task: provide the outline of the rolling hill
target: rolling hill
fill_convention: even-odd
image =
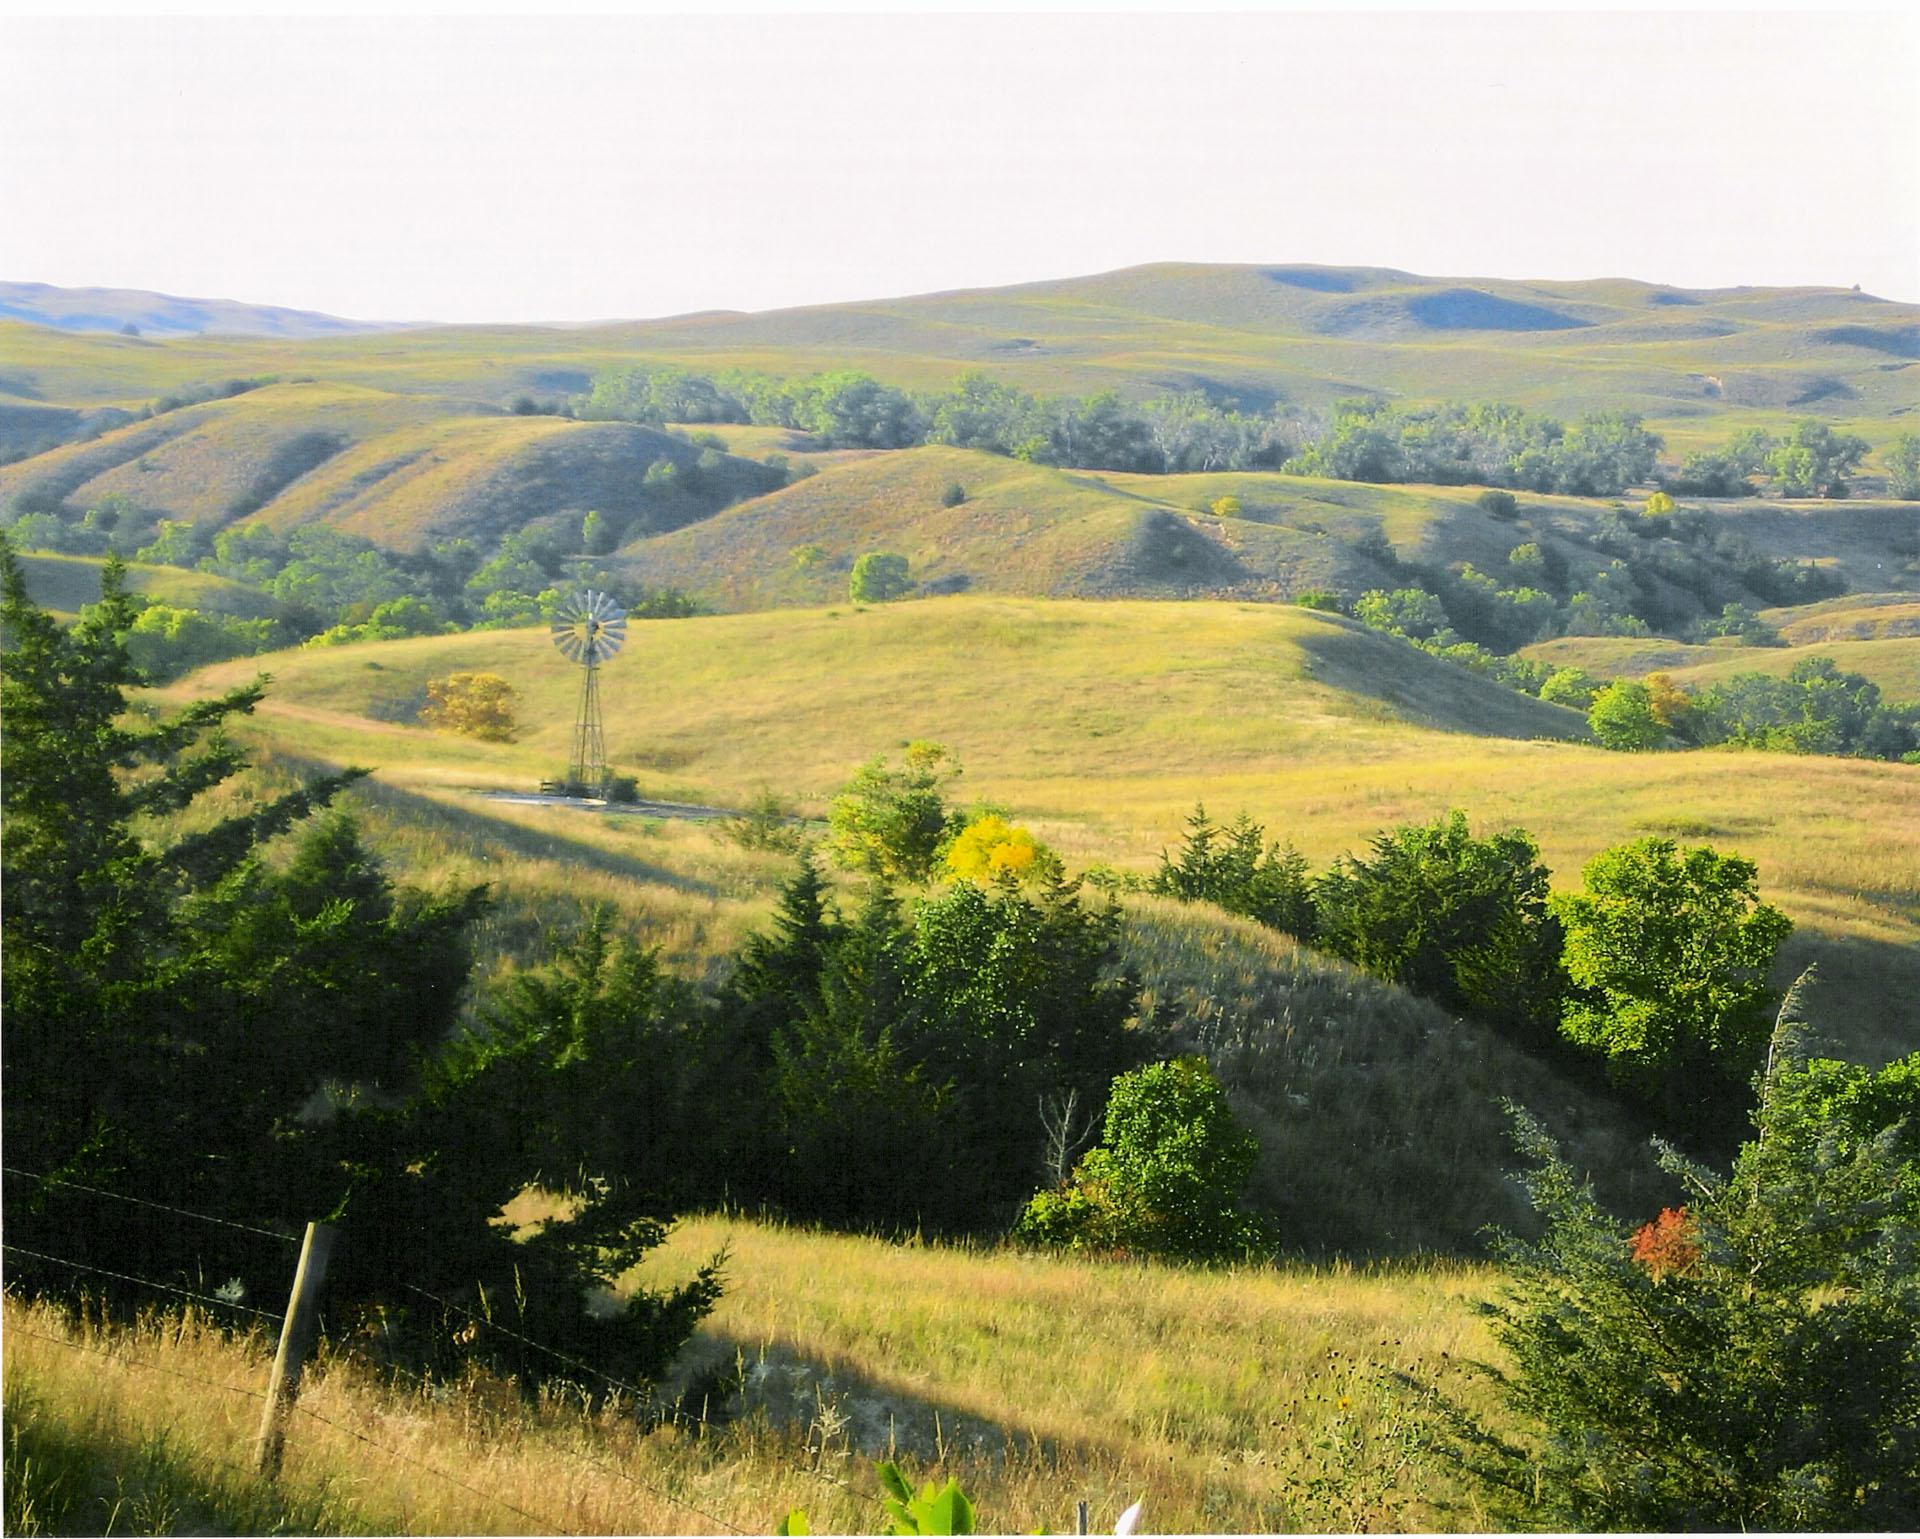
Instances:
[[[1821,959],[1832,1020],[1856,1051],[1880,1058],[1913,1046],[1911,999],[1920,987],[1920,766],[1745,752],[1618,754],[1584,746],[1579,715],[1523,697],[1336,617],[1259,603],[1054,602],[964,596],[860,610],[781,611],[642,624],[603,678],[609,757],[652,795],[735,807],[766,786],[815,813],[861,761],[918,737],[947,742],[967,766],[958,794],[1001,802],[1076,865],[1098,860],[1138,870],[1175,842],[1196,801],[1225,817],[1243,808],[1321,865],[1390,825],[1464,807],[1482,828],[1516,824],[1534,831],[1559,886],[1575,886],[1581,865],[1603,848],[1651,833],[1710,843],[1757,860],[1764,892],[1798,922],[1783,967]],[[492,632],[246,659],[195,675],[196,692],[268,669],[277,681],[253,729],[282,757],[378,764],[394,795],[464,805],[455,787],[527,788],[562,765],[574,715],[574,678],[541,632]],[[458,669],[497,672],[519,690],[520,741],[491,746],[403,724],[427,680]]]
[[[129,591],[173,606],[244,619],[273,617],[278,608],[271,597],[254,586],[219,576],[166,566],[132,563],[128,568]],[[100,560],[93,558],[31,552],[19,557],[30,597],[38,605],[68,616],[100,598]]]
[[[598,509],[626,531],[675,527],[735,498],[763,491],[783,478],[763,465],[731,456],[702,474],[703,485],[663,489],[645,484],[646,469],[659,460],[690,471],[702,453],[683,438],[628,423],[580,423],[557,417],[513,415],[478,403],[311,381],[270,384],[128,423],[87,441],[66,445],[0,469],[0,498],[23,510],[79,509],[120,498],[149,525],[166,518],[212,529],[251,519],[284,531],[323,521],[398,551],[415,550],[434,537],[469,536],[488,542],[543,518]]]
[[[1385,269],[1161,264],[1083,278],[755,314],[719,312],[589,327],[469,326],[322,339],[200,336],[162,343],[0,325],[0,395],[69,406],[130,405],[195,379],[276,373],[505,402],[517,394],[580,391],[596,368],[636,358],[794,374],[854,366],[895,384],[928,387],[975,368],[1045,393],[1116,388],[1128,394],[1194,389],[1253,408],[1285,402],[1316,409],[1355,393],[1431,399],[1506,400],[1567,416],[1600,409],[1639,411],[1684,441],[1703,432],[1725,437],[1725,422],[1776,424],[1796,414],[1856,420],[1878,435],[1920,402],[1920,308],[1841,289],[1684,290],[1623,280],[1543,283],[1424,277]]]
[[[1761,673],[1783,676],[1802,660],[1817,657],[1831,658],[1844,671],[1862,675],[1879,686],[1885,699],[1897,701],[1920,700],[1920,634],[1897,634],[1884,637],[1825,639],[1785,647],[1702,645],[1633,638],[1562,638],[1526,648],[1524,654],[1556,666],[1575,666],[1601,677],[1642,677],[1657,671],[1668,673],[1678,682],[1695,690],[1739,673]]]
[[[62,288],[44,284],[0,281],[0,317],[76,332],[105,332],[158,337],[210,334],[294,338],[343,335],[396,329],[392,323],[368,323],[309,311],[215,299],[193,299],[140,290],[104,288]]]

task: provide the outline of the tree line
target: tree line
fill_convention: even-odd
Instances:
[[[1290,844],[1269,841],[1261,825],[1244,815],[1222,827],[1199,806],[1189,820],[1183,843],[1144,884],[1149,890],[1239,913],[1483,1022],[1589,1078],[1596,1070],[1631,1102],[1657,1115],[1664,1131],[1696,1147],[1713,1148],[1740,1116],[1772,1002],[1766,976],[1792,924],[1760,899],[1755,865],[1744,858],[1650,836],[1603,852],[1585,866],[1579,893],[1555,895],[1533,837],[1517,827],[1476,838],[1462,812],[1381,832],[1365,853],[1344,856],[1317,874]]]
[[[1376,397],[1341,400],[1325,416],[1281,406],[1255,410],[1201,390],[1169,391],[1131,402],[1114,391],[1044,397],[972,370],[944,390],[909,392],[852,369],[789,378],[738,369],[710,377],[672,364],[635,363],[597,373],[588,391],[552,408],[582,418],[644,422],[759,424],[801,431],[834,448],[896,449],[928,443],[975,449],[1049,466],[1161,474],[1265,470],[1364,482],[1472,485],[1584,496],[1611,496],[1655,480],[1664,441],[1631,412],[1593,412],[1572,422],[1502,403],[1401,404]],[[1806,418],[1782,436],[1744,429],[1718,449],[1697,451],[1659,480],[1674,493],[1722,497],[1757,496],[1759,478],[1777,495],[1843,497],[1871,446],[1862,438]],[[1884,455],[1893,495],[1920,499],[1920,433],[1898,435]]]

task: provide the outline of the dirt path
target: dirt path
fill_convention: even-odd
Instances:
[[[574,798],[551,794],[498,791],[480,791],[475,793],[484,799],[518,805],[563,807],[581,811],[701,821],[719,820],[741,816],[736,810],[702,805],[642,800],[629,803],[612,803],[596,799]]]

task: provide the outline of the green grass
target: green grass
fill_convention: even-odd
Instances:
[[[135,563],[128,566],[128,588],[153,600],[177,606],[244,618],[268,617],[276,611],[272,598],[254,586],[218,576],[170,567]],[[100,599],[100,558],[32,552],[19,557],[30,597],[41,606],[66,616]]]
[[[1095,860],[1142,870],[1176,840],[1195,801],[1226,817],[1243,808],[1321,864],[1388,826],[1464,807],[1481,828],[1516,824],[1534,831],[1560,887],[1576,887],[1581,866],[1602,849],[1651,832],[1677,832],[1757,860],[1764,892],[1798,922],[1785,967],[1823,961],[1822,1011],[1862,1055],[1883,1057],[1914,1046],[1920,948],[1920,767],[1747,752],[1626,755],[1583,746],[1580,716],[1518,695],[1341,620],[1275,605],[957,598],[870,608],[762,613],[637,625],[603,680],[609,756],[651,795],[737,806],[766,784],[817,816],[860,761],[920,737],[949,743],[967,766],[958,794],[1002,803],[1077,866]],[[290,755],[383,766],[382,783],[475,807],[460,787],[529,787],[564,764],[578,680],[540,632],[493,632],[247,660],[210,669],[174,693],[201,692],[267,668],[277,680],[251,731]],[[499,672],[520,691],[521,740],[497,746],[369,719],[368,713],[456,669]]]

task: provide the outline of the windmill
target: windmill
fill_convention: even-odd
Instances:
[[[607,774],[597,679],[599,665],[617,653],[625,642],[626,615],[607,594],[589,589],[566,600],[550,625],[553,642],[563,655],[583,668],[583,681],[574,730],[568,776],[569,785],[604,795]]]

